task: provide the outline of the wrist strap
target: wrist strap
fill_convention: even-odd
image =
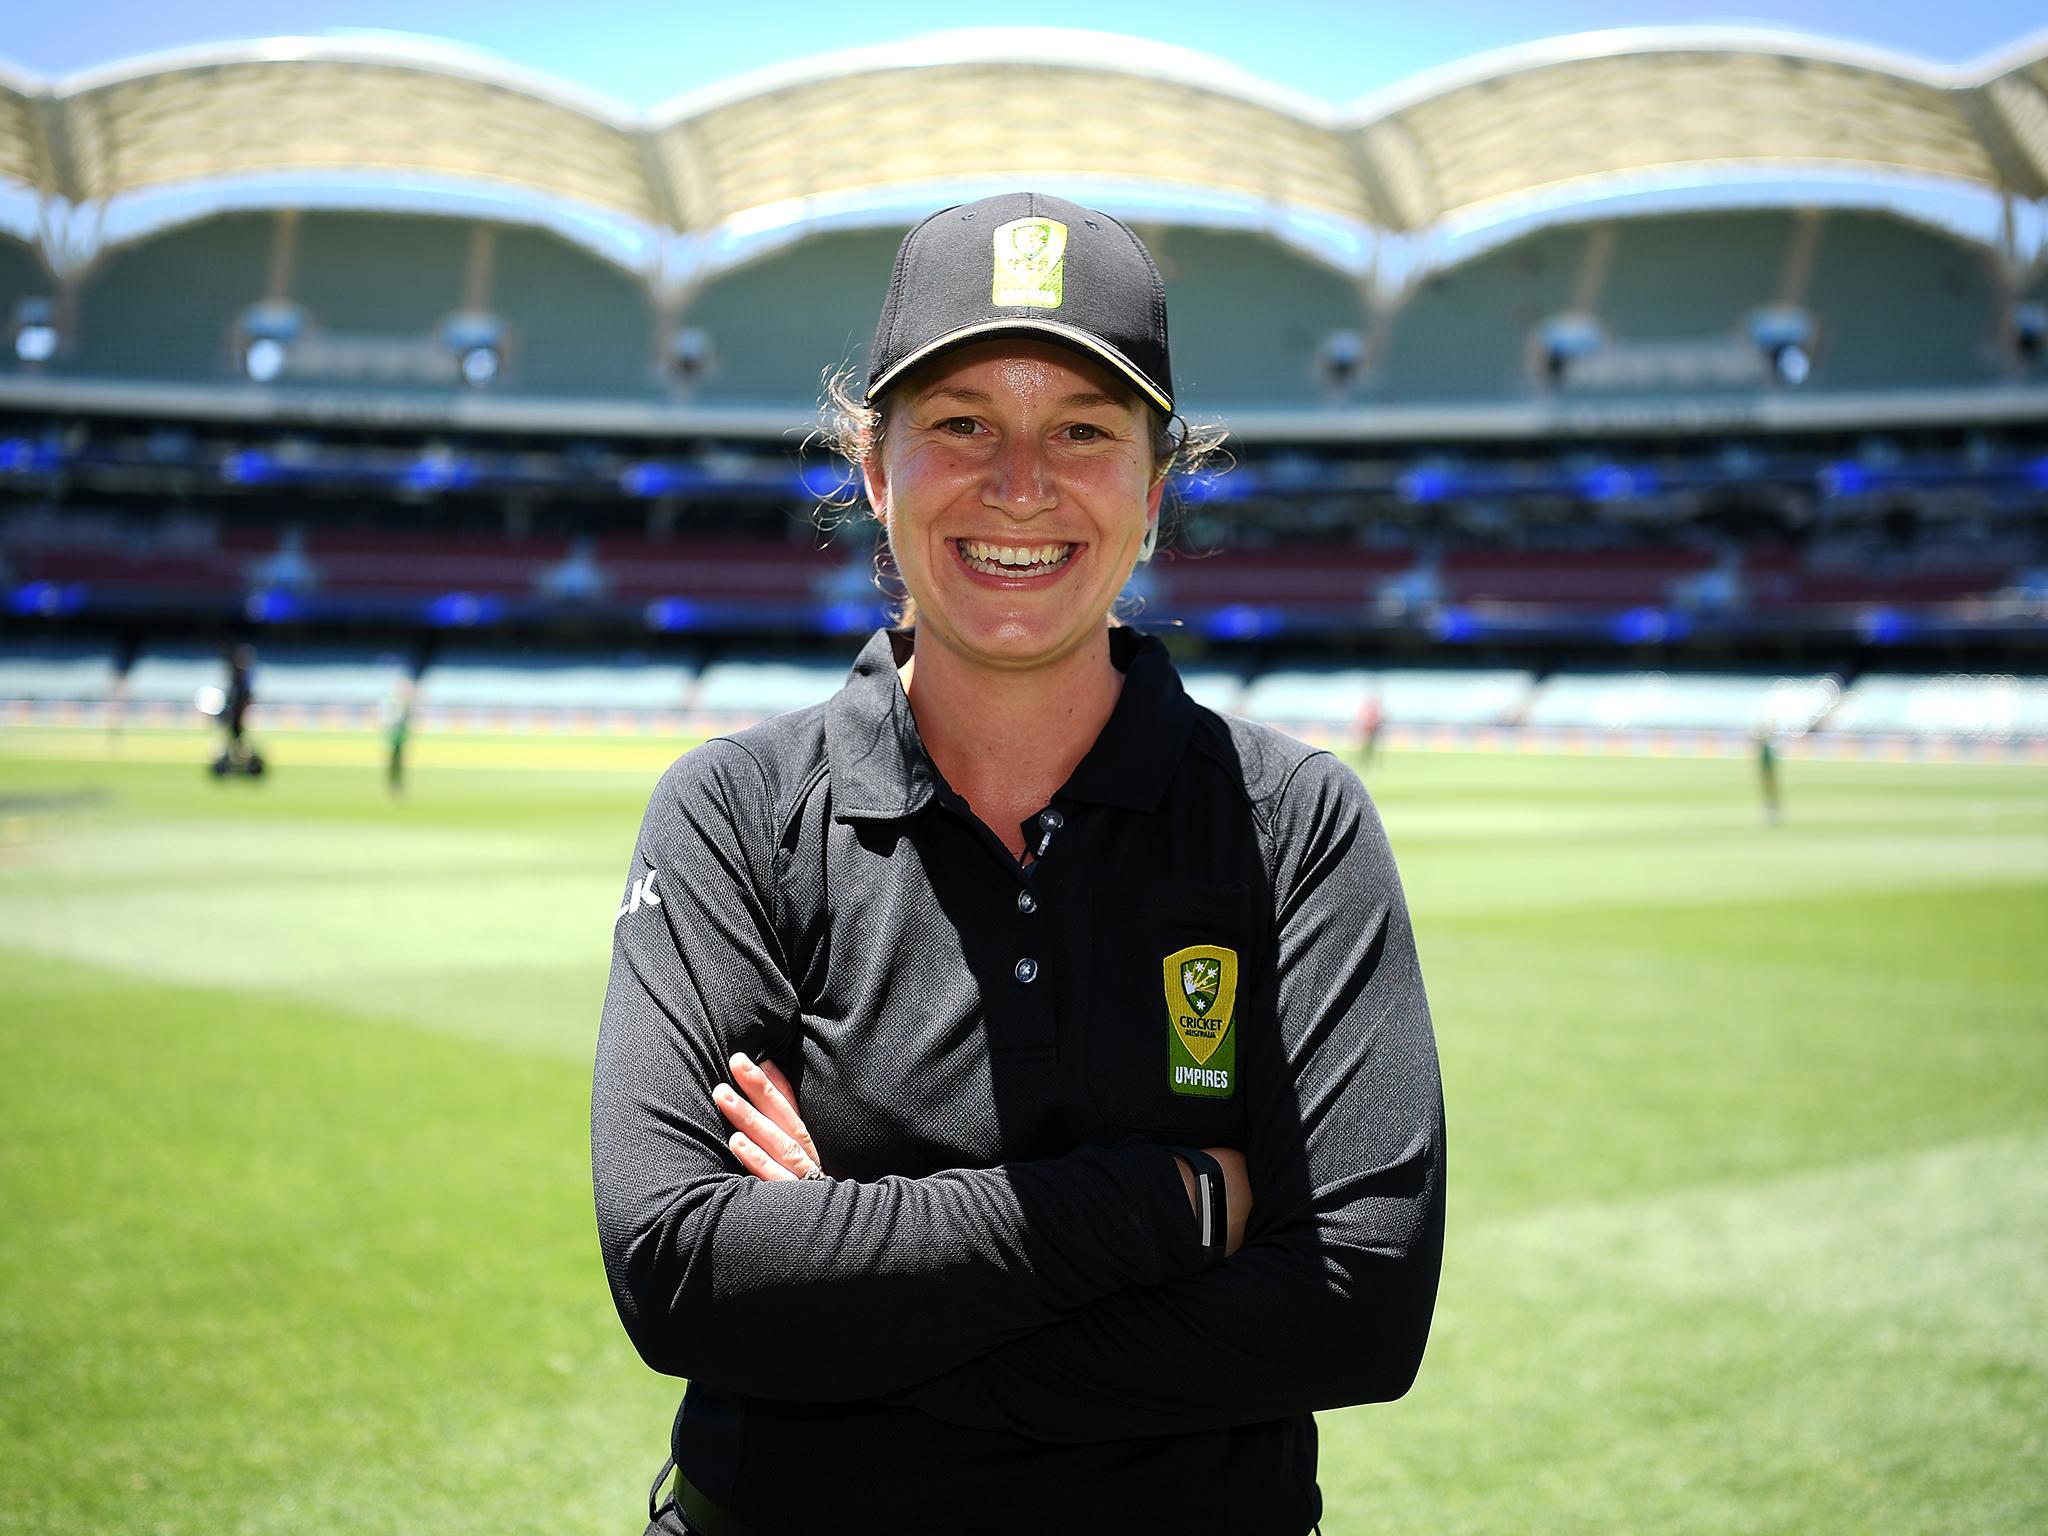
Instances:
[[[1200,1239],[1207,1262],[1214,1263],[1225,1257],[1228,1235],[1228,1204],[1226,1187],[1220,1164],[1205,1151],[1196,1148],[1176,1146],[1168,1149],[1188,1164],[1195,1180]]]

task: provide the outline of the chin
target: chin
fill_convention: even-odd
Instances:
[[[992,667],[1020,669],[1061,659],[1087,643],[1094,630],[1076,631],[1067,624],[1054,629],[1025,619],[1007,619],[967,625],[943,624],[943,644],[970,659]],[[920,607],[920,627],[927,623],[924,610]]]

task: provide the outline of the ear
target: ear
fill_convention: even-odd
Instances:
[[[888,520],[887,484],[886,473],[880,461],[880,455],[871,453],[861,464],[860,471],[864,490],[868,504],[879,521],[886,527]]]
[[[1163,476],[1153,483],[1146,500],[1146,529],[1138,555],[1138,563],[1143,563],[1151,559],[1156,549],[1160,530],[1165,480]]]

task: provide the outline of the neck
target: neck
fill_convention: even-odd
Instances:
[[[1051,667],[1013,673],[975,666],[938,645],[921,647],[900,671],[923,743],[944,779],[971,802],[982,820],[1017,853],[1022,847],[1018,822],[1045,806],[1092,746],[1111,716],[1124,679],[1111,661],[1107,625],[1100,634]]]

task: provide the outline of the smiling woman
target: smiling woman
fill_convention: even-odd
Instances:
[[[1443,1124],[1434,1042],[1398,876],[1359,779],[1330,755],[1192,703],[1159,641],[1113,622],[1111,604],[1155,539],[1176,436],[1163,289],[1144,245],[1109,216],[1042,194],[1011,194],[934,214],[903,241],[850,431],[862,481],[913,606],[903,625],[874,636],[833,700],[702,746],[672,766],[651,801],[629,880],[661,897],[620,907],[593,1092],[593,1158],[601,1241],[620,1317],[647,1363],[690,1382],[650,1507],[651,1531],[892,1533],[1206,1531],[1301,1536],[1319,1519],[1313,1410],[1401,1395],[1420,1366],[1442,1246]]]
[[[1109,610],[1157,525],[1164,485],[1163,467],[1154,461],[1145,406],[1129,390],[1117,390],[1108,370],[1064,346],[1028,336],[978,341],[930,360],[905,380],[888,404],[882,443],[862,466],[868,498],[884,525],[895,564],[915,604],[922,664],[930,675],[942,647],[954,661],[1006,670],[1082,667],[1102,682]]]

